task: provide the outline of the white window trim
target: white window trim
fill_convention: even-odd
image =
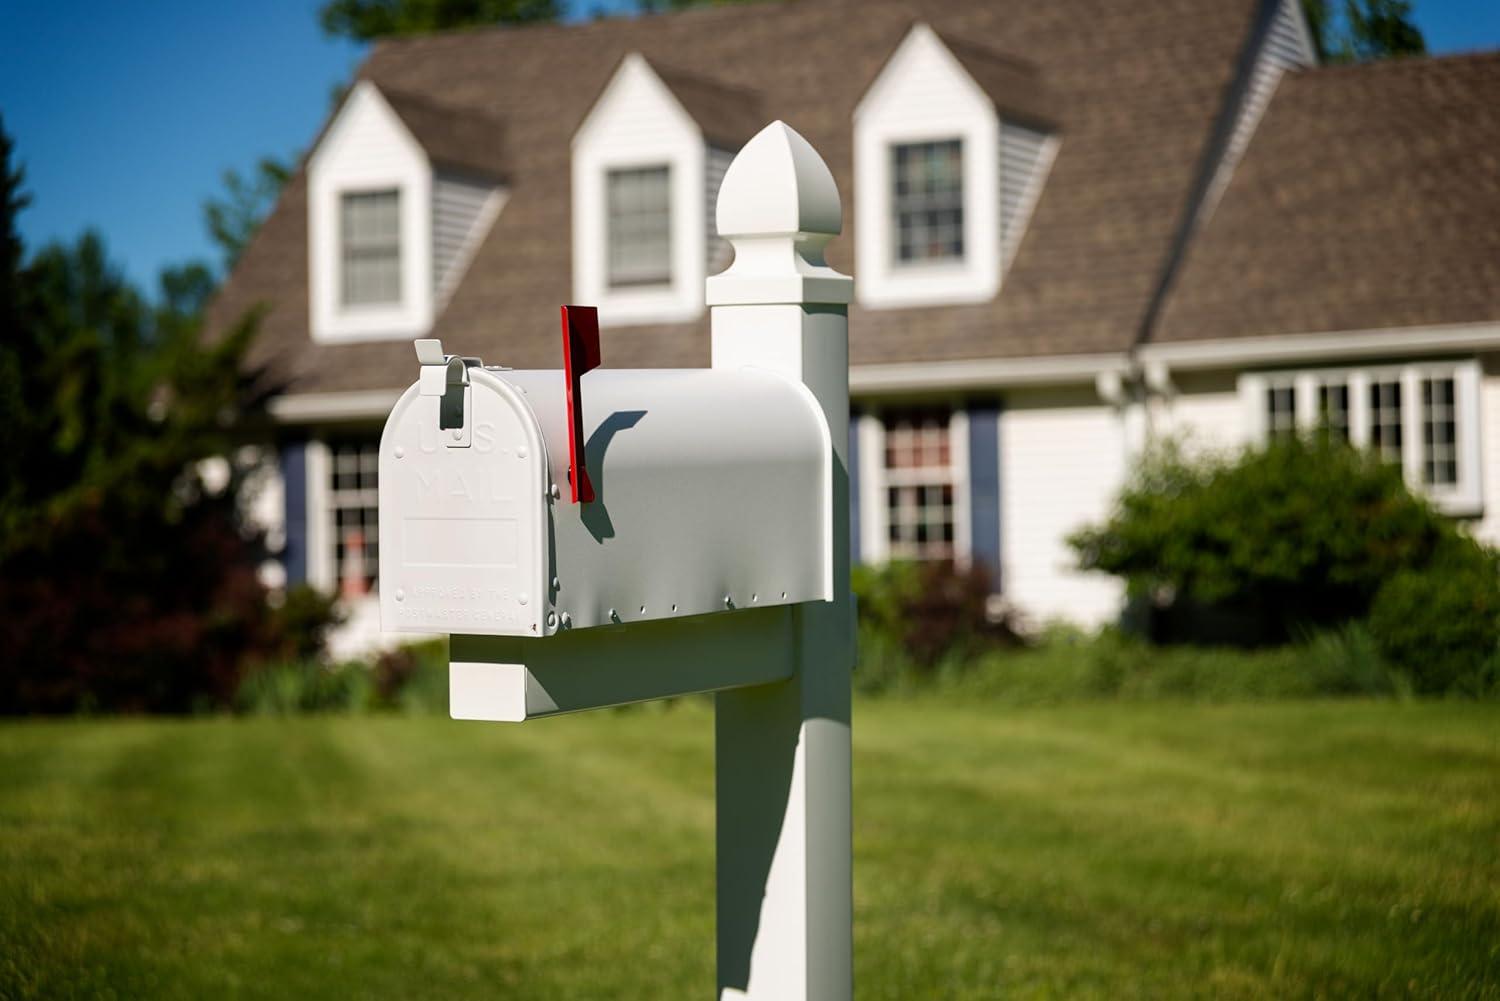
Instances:
[[[862,414],[858,422],[858,445],[860,457],[860,556],[863,563],[879,565],[890,561],[889,526],[886,491],[890,483],[885,466],[885,430],[883,419],[884,408],[876,408],[873,412]],[[950,411],[949,434],[951,481],[953,487],[954,559],[960,567],[968,567],[972,558],[972,508],[968,424],[967,411],[955,405]],[[901,409],[903,404],[893,404],[891,409]]]
[[[331,456],[327,445],[322,439],[311,439],[306,444],[304,453],[305,475],[306,572],[308,584],[325,593],[331,593],[337,590],[331,543],[334,531],[334,518],[329,496],[329,478],[331,470]]]
[[[931,29],[920,23],[911,30],[858,106],[854,116],[856,290],[860,304],[872,308],[897,308],[930,304],[989,301],[999,292],[1001,272],[1001,238],[999,220],[1000,121],[993,103]],[[963,144],[964,256],[962,262],[901,265],[896,261],[891,169],[892,146],[909,143],[956,140]],[[909,86],[906,78],[936,60],[958,99],[932,103]]]
[[[432,245],[432,171],[425,152],[371,82],[360,81],[308,161],[308,221],[310,334],[315,342],[335,343],[365,340],[411,338],[428,332],[433,316]],[[401,301],[389,304],[344,306],[341,291],[341,207],[343,194],[395,189],[400,201]],[[384,132],[390,146],[377,157],[355,148],[349,133],[357,123]]]
[[[1316,392],[1319,383],[1337,382],[1349,385],[1350,442],[1359,448],[1369,447],[1369,387],[1372,382],[1399,380],[1402,387],[1402,472],[1409,486],[1429,497],[1438,508],[1453,516],[1467,517],[1481,515],[1483,507],[1480,395],[1481,371],[1477,359],[1427,362],[1313,369],[1290,372],[1246,373],[1239,378],[1239,391],[1253,441],[1266,440],[1265,393],[1271,386],[1290,383],[1294,386],[1298,427],[1305,430],[1316,427],[1318,420]],[[1422,483],[1422,420],[1420,386],[1422,378],[1453,378],[1455,385],[1457,483],[1445,487]]]
[[[696,320],[703,314],[707,224],[704,192],[708,149],[701,129],[639,53],[628,55],[572,140],[572,225],[573,285],[575,301],[598,306],[601,327]],[[668,166],[671,180],[671,281],[662,286],[612,287],[608,283],[606,178],[609,170],[646,168]]]

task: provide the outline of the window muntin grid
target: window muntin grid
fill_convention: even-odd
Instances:
[[[346,306],[381,305],[399,303],[401,298],[400,254],[399,189],[342,194],[340,204],[341,302]]]
[[[1458,483],[1458,471],[1456,383],[1452,377],[1434,377],[1421,379],[1422,465],[1422,478],[1424,485],[1449,486]]]
[[[379,442],[345,441],[329,444],[329,489],[328,500],[333,528],[331,543],[334,580],[342,596],[351,598],[375,592],[378,579],[378,478]]]
[[[1377,379],[1370,382],[1369,389],[1369,445],[1385,460],[1398,463],[1402,461],[1403,434],[1402,385],[1399,379]]]
[[[1350,389],[1346,382],[1322,382],[1317,389],[1317,410],[1319,425],[1347,441],[1350,437],[1351,416],[1350,403]]]
[[[1267,433],[1272,436],[1290,435],[1296,432],[1295,386],[1289,384],[1268,386],[1265,393],[1266,419]]]
[[[1245,374],[1240,381],[1242,398],[1251,406],[1259,433],[1269,438],[1268,392],[1271,387],[1292,386],[1296,429],[1309,431],[1326,425],[1343,433],[1338,414],[1347,389],[1347,440],[1358,449],[1371,450],[1383,460],[1397,465],[1412,488],[1424,490],[1444,511],[1468,516],[1482,511],[1483,498],[1478,432],[1481,420],[1479,395],[1481,368],[1474,359],[1449,360]]]
[[[940,408],[891,412],[884,415],[884,467],[888,557],[895,559],[952,559],[955,555],[956,523],[955,479],[950,414]]]
[[[962,139],[944,141],[896,144],[891,146],[896,263],[915,264],[927,262],[960,262],[964,256],[964,225]]]
[[[607,221],[607,280],[610,287],[621,287],[671,284],[671,249],[670,166],[661,165],[651,167],[609,170],[606,182]]]

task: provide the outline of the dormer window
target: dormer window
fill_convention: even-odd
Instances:
[[[572,278],[574,300],[598,305],[601,326],[689,322],[704,312],[704,278],[727,264],[727,245],[715,232],[714,213],[718,188],[733,153],[765,123],[756,98],[742,90],[649,63],[641,54],[627,54],[572,137]]]
[[[1055,152],[1050,103],[1035,66],[941,36],[921,23],[910,30],[857,107],[854,118],[856,292],[863,306],[889,308],[990,301],[999,292],[1002,278],[1021,239]]]
[[[608,284],[612,288],[670,285],[672,276],[671,173],[669,164],[647,167],[609,170],[607,174],[607,202]]]
[[[401,298],[400,191],[393,189],[343,194],[341,200],[341,234],[342,304],[346,307],[398,304]]]
[[[461,282],[469,263],[505,204],[502,124],[483,115],[380,89],[368,79],[356,83],[310,156],[307,169],[309,328],[314,342],[343,342],[424,336]]]
[[[894,216],[896,260],[899,265],[907,265],[962,260],[964,255],[964,209],[962,140],[955,139],[939,142],[903,143],[892,146],[893,212]]]

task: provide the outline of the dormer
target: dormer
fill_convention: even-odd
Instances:
[[[428,332],[505,202],[501,126],[490,118],[377,87],[365,79],[355,85],[314,150],[308,161],[309,308],[311,337],[316,341],[333,343],[421,336]]]
[[[763,119],[756,98],[744,91],[649,63],[641,54],[633,53],[624,58],[572,139],[572,248],[574,301],[597,304],[602,326],[692,321],[704,312],[704,278],[728,264],[728,247],[716,234],[712,210],[722,178],[735,152],[756,132]]]
[[[1036,66],[942,36],[923,23],[909,30],[854,111],[857,293],[861,305],[882,308],[988,301],[999,292],[1003,275],[1015,253],[1056,151],[1056,117]]]

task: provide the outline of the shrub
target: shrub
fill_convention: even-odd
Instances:
[[[1370,613],[1370,630],[1384,656],[1406,673],[1414,690],[1420,693],[1456,692],[1477,695],[1493,692],[1500,686],[1500,575],[1495,554],[1467,540],[1457,540],[1428,566],[1398,572],[1379,590]]]
[[[1326,434],[1282,438],[1235,455],[1187,459],[1170,446],[1147,458],[1106,523],[1077,532],[1069,540],[1084,567],[1125,577],[1131,596],[1155,609],[1158,639],[1193,639],[1195,628],[1210,625],[1218,638],[1277,644],[1306,631],[1330,627],[1364,616],[1383,583],[1404,570],[1425,566],[1438,550],[1460,539],[1454,524],[1408,490],[1397,469]]]
[[[987,610],[993,589],[988,572],[978,564],[965,569],[942,561],[920,563],[896,561],[878,567],[861,566],[854,569],[853,588],[859,603],[860,664],[854,681],[862,690],[881,690],[905,680],[934,676],[944,670],[959,671],[980,653],[998,646],[1017,644],[1019,638],[1010,621],[993,621]]]
[[[1257,650],[1219,647],[1156,646],[1114,628],[1093,637],[1052,629],[1033,648],[994,652],[982,658],[972,673],[953,684],[954,691],[1013,704],[1045,704],[1092,700],[1153,701],[1167,699],[1215,702],[1324,696],[1395,694],[1399,689],[1367,629],[1357,623],[1335,630],[1314,634],[1296,644]]]
[[[291,715],[303,713],[358,712],[374,707],[375,694],[370,672],[366,665],[356,662],[327,665],[315,659],[267,664],[248,673],[240,683],[235,699],[235,707],[242,712],[265,715]]]

